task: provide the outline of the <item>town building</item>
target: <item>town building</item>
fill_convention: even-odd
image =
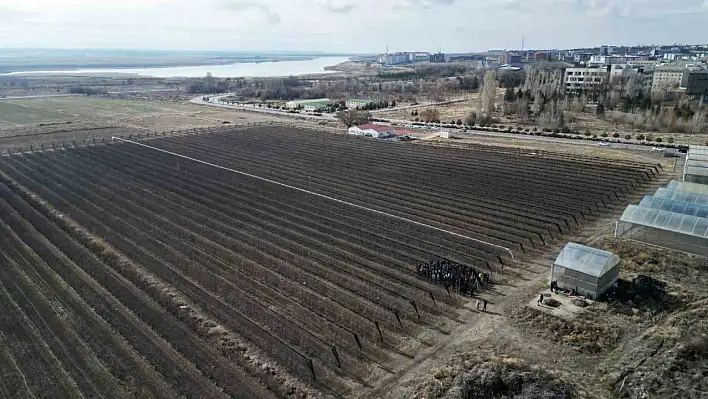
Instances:
[[[576,93],[596,89],[606,82],[609,77],[609,73],[607,68],[567,68],[565,71],[563,82],[564,80],[565,91],[568,93]]]
[[[446,61],[446,55],[443,53],[433,53],[435,54],[430,54],[429,59],[430,62],[433,63],[445,63]]]
[[[585,63],[589,67],[599,67],[608,66],[614,64],[630,64],[639,57],[635,56],[623,55],[611,56],[607,55],[594,55]]]
[[[348,99],[345,103],[346,107],[350,109],[362,108],[366,105],[372,103],[372,101],[367,99]]]
[[[681,86],[686,89],[686,94],[693,96],[704,96],[708,97],[708,69],[704,68],[695,67],[684,70]]]
[[[322,98],[320,99],[296,100],[286,102],[286,108],[291,109],[296,109],[300,108],[308,112],[315,112],[325,108],[331,104],[331,100],[326,98]]]
[[[610,66],[609,75],[610,80],[621,79],[628,79],[634,77],[639,77],[642,86],[642,90],[646,93],[651,92],[654,74],[654,67],[640,67],[630,64],[614,64]]]
[[[504,57],[503,58],[503,64],[504,64],[512,66],[517,66],[522,64],[522,56],[518,54],[512,53],[505,53]]]
[[[384,125],[370,124],[364,124],[366,125],[353,126],[348,129],[348,133],[354,135],[366,137],[381,138],[386,138],[395,136],[396,128],[391,126]]]
[[[686,67],[679,65],[663,65],[655,68],[652,86],[652,92],[658,92],[664,90],[669,90],[672,88],[677,88],[681,86]]]

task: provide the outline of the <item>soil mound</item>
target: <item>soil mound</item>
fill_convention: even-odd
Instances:
[[[524,398],[564,399],[577,397],[576,391],[572,385],[559,380],[554,376],[542,370],[536,369],[522,363],[510,364],[498,361],[485,361],[462,373],[455,377],[450,388],[441,398],[448,399],[455,399]]]

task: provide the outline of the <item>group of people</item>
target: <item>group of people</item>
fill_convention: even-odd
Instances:
[[[459,294],[473,296],[475,291],[488,282],[488,276],[471,267],[446,260],[436,261],[431,260],[427,263],[417,265],[417,273],[419,277],[429,280],[436,284],[443,285],[446,289],[455,291]]]

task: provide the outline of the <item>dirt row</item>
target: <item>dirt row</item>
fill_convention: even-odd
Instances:
[[[513,275],[517,264],[499,246],[510,247],[516,255],[539,249],[578,226],[652,176],[649,165],[538,159],[481,150],[470,154],[426,149],[280,127],[239,132],[217,131],[209,134],[149,140],[143,142],[321,193],[414,221],[391,217],[132,144],[101,145],[0,158],[1,259],[10,266],[0,271],[0,303],[5,323],[0,336],[0,358],[14,366],[7,377],[22,384],[0,384],[0,393],[40,392],[43,388],[87,396],[241,397],[260,398],[313,394],[340,395],[367,387],[370,381],[394,374],[459,326],[459,311],[466,301],[417,276],[416,265],[433,260],[448,260],[472,266],[478,270]]]

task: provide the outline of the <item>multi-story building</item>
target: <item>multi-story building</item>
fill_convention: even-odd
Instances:
[[[518,54],[512,53],[505,53],[505,54],[502,60],[504,64],[506,64],[514,66],[522,64],[522,56]]]
[[[432,53],[434,54],[430,54],[429,61],[432,63],[442,63],[446,62],[446,55],[443,53]]]
[[[607,81],[609,74],[607,68],[566,68],[564,76],[564,81],[565,91],[568,93],[576,93],[591,90],[597,88]]]
[[[642,90],[647,93],[651,91],[654,75],[654,67],[646,67],[636,66],[632,64],[612,64],[609,69],[609,76],[610,80],[619,78],[622,79],[628,79],[633,77],[637,77],[640,79]]]
[[[585,63],[589,67],[600,67],[607,66],[615,64],[630,64],[639,57],[635,56],[623,55],[611,56],[607,55],[595,55],[590,57],[590,59]]]
[[[663,65],[655,68],[652,86],[652,91],[657,92],[657,91],[668,90],[680,87],[682,83],[684,72],[687,67],[680,65]]]
[[[686,88],[686,94],[693,96],[704,96],[708,97],[708,69],[704,68],[692,67],[694,68],[687,68],[683,73],[681,87]]]

